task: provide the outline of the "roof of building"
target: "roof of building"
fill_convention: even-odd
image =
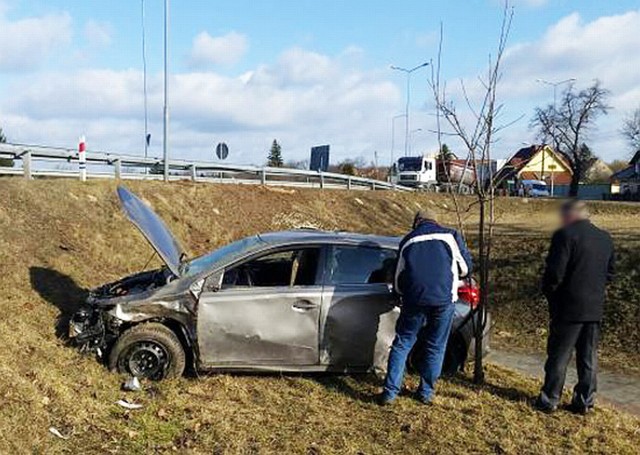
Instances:
[[[640,179],[640,175],[639,168],[638,164],[640,164],[640,150],[638,150],[632,158],[629,164],[629,166],[615,173],[611,177],[611,181],[622,181],[636,179]]]
[[[500,170],[496,176],[496,181],[499,183],[514,178],[517,173],[541,151],[546,148],[548,148],[554,153],[571,173],[570,159],[563,153],[557,151],[545,144],[541,145],[532,145],[528,147],[522,148],[515,153]]]

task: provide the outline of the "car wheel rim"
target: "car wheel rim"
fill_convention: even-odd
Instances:
[[[132,375],[140,378],[157,379],[161,379],[169,363],[169,357],[164,347],[157,343],[153,342],[141,342],[133,345],[129,350],[125,358],[125,361],[129,371]]]

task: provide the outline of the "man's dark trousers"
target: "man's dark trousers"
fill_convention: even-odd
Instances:
[[[574,348],[576,352],[576,367],[578,375],[578,382],[574,389],[572,405],[580,409],[587,409],[594,406],[597,387],[597,351],[600,334],[600,322],[568,322],[552,320],[548,340],[547,353],[548,357],[545,366],[545,381],[539,398],[545,406],[556,407],[560,401],[565,380],[566,372]]]

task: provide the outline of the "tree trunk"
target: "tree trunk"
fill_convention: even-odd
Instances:
[[[578,196],[579,191],[580,175],[581,174],[580,170],[580,166],[575,166],[574,173],[573,173],[570,185],[569,192],[569,197],[570,197],[574,198]]]
[[[475,384],[480,384],[484,383],[484,374],[482,344],[485,325],[486,304],[488,299],[488,272],[487,268],[488,264],[486,249],[487,244],[485,235],[486,233],[486,199],[481,198],[480,202],[479,237],[479,264],[480,286],[480,301],[478,306],[475,311],[473,329],[474,333],[475,351],[473,380]]]

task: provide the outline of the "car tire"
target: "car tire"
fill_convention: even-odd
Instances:
[[[463,370],[465,365],[468,353],[468,349],[460,336],[454,336],[448,344],[442,370],[443,375],[450,376],[454,375]]]
[[[155,381],[180,377],[184,373],[186,362],[186,354],[181,342],[173,331],[160,323],[142,323],[127,330],[118,338],[109,355],[108,364],[110,370],[117,372]]]
[[[442,374],[446,376],[451,376],[463,370],[467,357],[467,348],[461,336],[457,334],[453,334],[447,344],[442,369]],[[422,343],[418,342],[414,347],[408,358],[407,366],[409,371],[416,372],[418,371],[417,365],[420,359],[424,354]]]

